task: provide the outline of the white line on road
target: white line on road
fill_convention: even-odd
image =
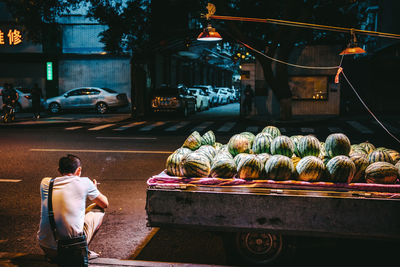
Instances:
[[[188,121],[181,121],[181,122],[166,129],[164,130],[167,131],[175,131],[188,125],[189,124],[191,123]]]
[[[145,122],[146,121],[143,121],[139,122],[134,122],[120,127],[112,130],[116,131],[120,131],[125,130],[129,128],[144,124]]]
[[[301,132],[304,133],[314,133],[314,129],[312,128],[301,128]]]
[[[82,149],[84,150],[76,149],[31,149],[28,151],[35,152],[66,152],[85,153],[125,153],[144,154],[170,154],[174,152],[172,151],[151,151],[131,150],[88,150]]]
[[[19,179],[0,179],[0,182],[6,182],[17,183],[23,181]]]
[[[83,126],[72,126],[74,127],[68,127],[64,129],[66,130],[75,130],[83,128]]]
[[[357,130],[364,134],[373,134],[373,131],[356,121],[346,121],[347,125],[348,124]]]
[[[383,123],[382,121],[382,124],[393,134],[398,134],[400,133],[400,129],[397,128],[387,123]],[[373,121],[372,123],[380,127],[382,127],[377,121]]]
[[[221,126],[217,131],[218,132],[229,132],[236,124],[236,122],[227,122]]]
[[[95,131],[110,127],[116,124],[104,124],[106,125],[102,125],[95,127],[87,129],[90,131]]]
[[[151,137],[96,137],[96,139],[100,139],[117,140],[156,140],[159,138]]]
[[[254,133],[258,133],[258,131],[259,127],[257,126],[251,126],[247,127],[245,131]]]
[[[344,131],[340,128],[338,127],[328,127],[328,130],[332,133],[340,133]]]
[[[214,123],[215,122],[206,121],[208,122],[204,122],[198,126],[192,129],[192,131],[199,131],[199,132],[203,131],[208,127]]]
[[[156,127],[162,126],[163,125],[167,123],[168,122],[160,121],[161,122],[157,122],[153,124],[146,126],[138,130],[141,131],[149,131]]]

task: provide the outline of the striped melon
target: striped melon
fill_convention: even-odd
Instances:
[[[257,154],[264,153],[272,153],[270,152],[270,148],[272,141],[272,137],[267,133],[260,133],[256,135],[252,145],[252,149],[253,153]]]
[[[244,135],[240,134],[234,134],[230,139],[228,143],[228,151],[233,155],[231,156],[235,156],[240,153],[249,153],[251,148],[251,143],[248,137]]]
[[[352,180],[356,170],[355,164],[353,162],[349,157],[343,155],[339,155],[332,158],[326,165],[327,170],[329,174],[330,181],[335,182],[341,183],[345,183]]]
[[[327,156],[327,154],[325,148],[325,142],[320,142],[320,152],[318,156],[318,157],[322,159]]]
[[[193,133],[188,136],[183,145],[183,147],[188,148],[192,150],[195,150],[201,146],[201,141],[202,139],[200,134],[196,131],[193,132]]]
[[[185,155],[189,153],[193,152],[191,149],[183,147],[181,147],[177,149],[173,152],[175,153],[179,153]]]
[[[267,133],[271,135],[273,139],[281,135],[281,133],[279,129],[280,128],[278,128],[274,126],[265,126],[267,127],[263,128],[262,132]]]
[[[352,160],[355,165],[356,169],[356,171],[352,179],[348,181],[350,182],[348,183],[354,183],[365,182],[365,169],[368,167],[369,163],[366,155],[364,154],[355,152],[350,155],[350,159]]]
[[[352,144],[351,147],[349,154],[349,155],[355,153],[361,153],[367,155],[369,154],[363,147],[358,144]]]
[[[373,150],[368,156],[368,160],[369,164],[371,164],[375,162],[384,162],[393,163],[392,158],[389,153],[385,150]]]
[[[384,150],[384,151],[388,152],[392,160],[392,163],[395,164],[400,160],[400,153],[397,151],[393,149],[388,149]]]
[[[318,139],[314,136],[310,135],[308,135],[300,138],[297,145],[297,149],[299,157],[304,158],[302,157],[311,156],[319,156],[320,152],[320,143]]]
[[[166,173],[171,176],[183,177],[184,176],[181,167],[180,169],[180,164],[185,154],[181,153],[178,153],[174,152],[167,158],[166,165]]]
[[[294,167],[295,169],[298,163],[301,159],[301,158],[296,156],[292,156],[291,159],[293,163]]]
[[[272,155],[265,164],[265,174],[267,179],[276,180],[289,180],[292,176],[294,172],[294,167],[292,161],[289,157],[281,155]]]
[[[325,149],[328,156],[332,158],[339,155],[343,155],[348,156],[351,148],[351,144],[350,141],[347,136],[341,133],[333,133],[335,134],[331,134],[326,138],[325,143]]]
[[[209,160],[203,153],[193,152],[183,157],[181,163],[180,167],[181,165],[182,172],[185,177],[208,177],[210,172],[210,164]]]
[[[248,153],[241,153],[237,155],[233,158],[233,159],[237,167],[238,166],[239,166],[243,160],[252,155]]]
[[[296,166],[296,170],[298,175],[297,179],[303,181],[314,182],[319,181],[322,177],[324,173],[325,169],[325,165],[321,159],[315,156],[308,156],[304,157],[298,162]]]
[[[227,151],[221,151],[217,152],[216,156],[215,154],[214,160],[216,160],[224,158],[233,159],[232,155]]]
[[[239,163],[241,164],[237,166],[237,177],[241,179],[259,179],[262,171],[262,161],[255,155],[249,155],[249,156],[244,159],[244,160]]]
[[[212,130],[210,130],[204,134],[201,138],[201,144],[204,145],[209,145],[213,146],[215,144],[215,140],[216,140],[215,136]]]
[[[298,141],[299,141],[302,136],[303,138],[303,135],[292,135],[294,136],[290,136],[290,138],[293,142],[294,146],[294,153],[296,156],[300,156],[299,155],[297,148]]]
[[[375,146],[371,143],[367,142],[363,142],[359,144],[367,153],[368,154],[372,152],[374,149],[375,151]]]
[[[287,136],[282,135],[273,139],[272,143],[271,144],[271,154],[276,155],[283,155],[291,158],[294,152],[294,145],[292,140]]]
[[[395,166],[398,170],[399,176],[400,178],[400,161],[398,161],[395,165]]]
[[[249,140],[251,143],[252,144],[255,138],[255,135],[253,133],[245,131],[246,132],[242,132],[239,134],[246,136]]]
[[[214,147],[217,151],[224,145],[218,142],[215,142],[214,145]]]
[[[216,152],[213,146],[209,145],[202,145],[202,146],[194,152],[199,153],[203,153],[209,160],[210,164],[212,163],[214,156],[215,158]]]
[[[266,153],[260,153],[262,154],[257,154],[257,156],[260,160],[261,159],[263,166],[264,166],[266,162],[271,156],[270,154]]]
[[[374,162],[367,167],[365,171],[365,178],[367,183],[391,184],[393,184],[397,182],[398,176],[399,175],[398,170],[393,164],[386,162]]]
[[[230,158],[220,158],[216,160],[215,159],[211,167],[210,176],[216,178],[232,178],[236,175],[237,169],[235,162]]]

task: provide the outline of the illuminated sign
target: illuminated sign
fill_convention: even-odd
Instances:
[[[0,32],[0,45],[7,45],[14,46],[19,44],[22,43],[22,35],[20,30],[14,29],[9,29],[4,32],[1,29]]]
[[[46,66],[47,80],[52,81],[53,79],[53,67],[52,62],[46,62]]]

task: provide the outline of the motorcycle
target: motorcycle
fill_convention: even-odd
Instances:
[[[15,120],[15,109],[12,105],[8,104],[4,107],[3,113],[4,113],[2,117],[3,122],[6,123],[11,122]]]

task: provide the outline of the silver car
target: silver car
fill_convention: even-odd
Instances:
[[[15,111],[18,112],[19,112],[31,109],[32,107],[32,103],[29,91],[29,89],[18,87],[17,88],[13,88],[17,91],[19,97],[17,103],[17,104],[15,107]],[[2,97],[0,96],[0,109],[2,105],[3,104]],[[0,87],[0,95],[2,94],[3,87]]]
[[[124,107],[128,105],[128,101],[127,97],[125,93],[118,93],[111,89],[106,88],[90,87],[83,87],[70,90],[66,92],[60,96],[49,98],[46,101],[45,107],[50,113],[54,114],[58,113],[62,110],[72,110],[93,109],[97,111],[98,113],[103,114],[113,108],[117,108]]]

